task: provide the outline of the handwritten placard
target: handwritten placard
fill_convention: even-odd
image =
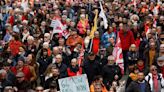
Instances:
[[[59,82],[60,92],[90,92],[89,88],[88,81],[86,74],[81,75],[72,77],[71,77],[60,79],[59,78]]]

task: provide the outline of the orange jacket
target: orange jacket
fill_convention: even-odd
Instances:
[[[92,83],[90,87],[90,92],[95,92],[94,89],[94,87]],[[108,92],[108,91],[105,86],[102,86],[102,92]]]

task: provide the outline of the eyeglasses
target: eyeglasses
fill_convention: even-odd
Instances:
[[[157,69],[153,69],[150,71],[157,71]]]

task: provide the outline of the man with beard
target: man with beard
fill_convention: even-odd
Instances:
[[[59,92],[59,86],[58,81],[60,73],[58,68],[54,65],[54,67],[52,67],[51,72],[52,73],[52,77],[50,77],[50,78],[46,80],[44,88],[47,89],[51,88],[52,84],[57,84],[57,89]]]
[[[82,68],[78,66],[77,59],[75,58],[71,60],[71,66],[68,68],[67,69],[68,76],[75,76],[83,74],[82,73]]]
[[[159,71],[162,75],[164,79],[164,56],[162,56],[158,58],[157,61],[157,66],[159,70]]]
[[[138,80],[136,81],[131,82],[129,86],[127,88],[125,92],[151,92],[150,87],[150,86],[147,81],[144,80],[145,77],[143,72],[139,72],[138,75]]]

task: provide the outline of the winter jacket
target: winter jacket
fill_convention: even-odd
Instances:
[[[141,86],[139,85],[142,84],[136,81],[132,81],[128,87],[125,92],[142,92],[141,90]],[[144,92],[151,92],[150,87],[150,86],[147,82],[147,81],[142,82],[145,83],[142,85],[145,85],[145,91]]]
[[[74,76],[81,75],[82,73],[82,68],[77,66],[78,67],[73,68],[71,67],[67,68],[67,72],[69,77]]]
[[[23,66],[22,71],[25,75],[25,80],[30,81],[31,77],[31,75],[30,68],[26,66]],[[16,67],[17,66],[15,66],[11,68],[11,70],[14,74],[15,75],[19,72]]]
[[[108,40],[111,38],[114,38],[115,42],[116,40],[116,36],[114,32],[111,32],[110,34],[107,32],[106,32],[102,35],[101,40],[102,42],[104,47],[107,48],[110,46],[111,46],[111,44]]]
[[[22,44],[20,41],[16,41],[12,40],[9,42],[9,46],[11,50],[11,54],[14,56],[16,56],[19,52],[19,47],[23,45]]]
[[[55,64],[58,68],[60,72],[60,76],[58,77],[63,78],[64,78],[68,76],[67,71],[67,66],[66,65],[62,63],[60,64],[54,63],[54,66]]]
[[[39,75],[43,75],[45,72],[49,64],[52,63],[52,58],[50,57],[45,57],[47,58],[41,57],[40,57],[37,62],[39,63]]]
[[[140,53],[136,52],[129,51],[127,54],[128,59],[127,59],[129,64],[131,64],[129,65],[137,63],[137,61],[139,58],[139,54]]]
[[[121,42],[122,50],[129,50],[129,48],[131,45],[132,44],[136,43],[135,42],[133,34],[131,31],[127,31],[126,35],[122,30],[119,31],[119,35]]]
[[[87,58],[84,62],[83,68],[85,73],[87,74],[87,78],[88,78],[90,84],[91,84],[93,79],[95,76],[100,74],[100,66],[99,61],[95,60],[97,59],[93,60],[88,60]]]
[[[85,21],[81,20],[80,20],[77,25],[77,29],[79,30],[79,34],[80,34],[84,35],[86,32],[87,28],[89,28],[89,25],[88,20],[83,20]],[[84,23],[83,24],[83,22],[84,22]]]
[[[151,91],[153,92],[154,87],[153,87],[153,78],[152,77],[153,77],[152,74],[150,73],[145,78],[146,81],[148,81],[149,84],[150,84]],[[163,79],[162,74],[159,73],[158,75],[158,81],[159,83],[158,83],[159,85],[158,86],[160,86],[161,90],[164,88],[164,79]],[[162,91],[161,92],[162,92]]]
[[[104,81],[104,85],[105,83],[106,87],[109,87],[112,83],[114,80],[114,76],[117,75],[118,75],[119,79],[122,77],[120,76],[122,76],[120,67],[117,65],[105,65],[102,69],[102,74]]]

